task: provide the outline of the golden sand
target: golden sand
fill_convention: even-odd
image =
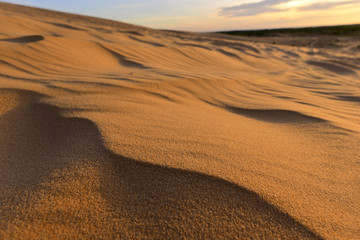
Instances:
[[[0,239],[305,239],[360,239],[360,64],[359,37],[281,37],[274,39],[237,38],[219,35],[161,31],[105,20],[0,3]]]

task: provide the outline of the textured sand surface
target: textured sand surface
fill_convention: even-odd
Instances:
[[[105,20],[0,3],[0,239],[305,239],[360,239],[360,37],[281,37],[267,40],[229,37],[213,34],[202,34],[161,31]]]

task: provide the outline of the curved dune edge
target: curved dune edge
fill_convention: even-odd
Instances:
[[[325,120],[318,118],[306,115],[295,111],[275,109],[251,109],[241,108],[229,106],[225,106],[225,109],[227,109],[231,112],[245,116],[254,119],[266,122],[277,123],[315,123],[326,122]]]
[[[10,93],[6,92],[2,92],[0,89],[0,116],[5,114],[10,111],[17,106],[18,106],[19,102],[19,98],[17,94]]]
[[[23,101],[19,107],[0,118],[1,132],[10,132],[0,137],[5,144],[2,149],[6,156],[5,165],[9,169],[2,169],[1,189],[6,189],[1,194],[1,221],[0,236],[7,238],[55,238],[59,236],[75,238],[111,238],[115,237],[156,239],[163,238],[216,238],[220,237],[231,238],[283,238],[320,239],[320,237],[292,218],[264,200],[255,193],[223,180],[200,173],[163,167],[126,158],[113,153],[104,147],[97,125],[87,119],[61,117],[61,110],[50,105],[39,103],[39,95],[11,90],[10,93],[32,95],[27,102]],[[11,199],[17,199],[16,208],[10,207]],[[71,225],[60,225],[71,221]],[[21,160],[26,156],[27,162]]]
[[[310,65],[316,66],[331,72],[338,74],[343,74],[345,75],[352,74],[356,75],[356,72],[353,70],[343,66],[340,66],[339,64],[324,62],[312,61],[308,61],[306,62]]]

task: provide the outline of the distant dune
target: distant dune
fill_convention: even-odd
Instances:
[[[268,29],[258,30],[254,30],[232,31],[227,31],[219,32],[230,35],[254,37],[255,36],[261,37],[282,36],[309,36],[313,35],[316,36],[320,35],[335,36],[360,36],[360,24],[353,24],[351,25],[325,26],[319,27],[314,27],[292,28]]]
[[[108,20],[0,3],[0,239],[360,239],[360,36],[308,36],[244,37],[156,30]]]

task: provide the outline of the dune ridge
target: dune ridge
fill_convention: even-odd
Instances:
[[[100,134],[95,124],[86,119],[62,117],[60,109],[38,102],[40,95],[22,91],[19,95],[29,95],[27,101],[21,101],[21,105],[1,119],[2,143],[3,160],[7,168],[2,169],[2,196],[7,196],[2,201],[2,225],[1,231],[4,238],[21,238],[25,236],[32,238],[38,238],[44,234],[49,238],[67,238],[75,236],[83,238],[95,237],[108,238],[118,237],[133,238],[144,236],[151,238],[247,238],[251,237],[264,238],[271,236],[283,238],[302,238],[315,239],[320,238],[290,217],[269,204],[256,194],[226,181],[194,172],[167,168],[137,161],[114,154],[103,146]],[[29,206],[30,215],[20,207]],[[20,93],[9,89],[9,94]],[[61,227],[62,222],[72,223]],[[29,189],[36,192],[29,194]],[[14,203],[20,206],[13,208]],[[14,197],[20,197],[15,202]]]
[[[359,77],[359,52],[353,51],[360,43],[359,37],[279,38],[265,39],[155,30],[112,21],[9,4],[0,3],[0,189],[0,238],[10,239],[27,238],[121,238],[178,239],[187,238],[276,239],[357,239],[360,234],[360,164],[360,150]],[[334,46],[321,46],[321,42],[334,42]]]

